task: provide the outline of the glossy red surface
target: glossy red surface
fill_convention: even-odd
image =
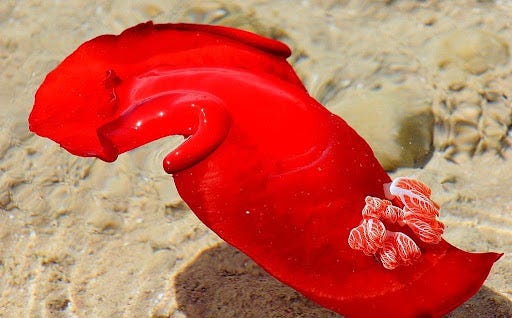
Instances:
[[[478,291],[493,264],[501,255],[494,253],[467,253],[452,246],[443,240],[438,244],[418,243],[422,253],[420,260],[409,266],[386,270],[377,260],[349,247],[347,240],[350,230],[359,225],[366,195],[385,198],[383,185],[391,181],[366,142],[342,120],[310,97],[286,59],[291,52],[284,44],[243,31],[222,27],[182,24],[156,25],[145,23],[126,30],[119,36],[105,35],[84,43],[47,76],[37,93],[34,107],[29,119],[31,131],[54,140],[71,153],[81,156],[94,156],[107,161],[114,161],[119,154],[167,135],[183,135],[187,140],[164,159],[164,169],[173,176],[180,195],[201,220],[227,242],[244,252],[275,277],[322,305],[349,317],[436,317],[451,311]]]

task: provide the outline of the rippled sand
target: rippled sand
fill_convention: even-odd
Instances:
[[[167,138],[122,156],[113,164],[71,156],[56,145],[28,132],[26,120],[37,88],[47,72],[84,41],[103,33],[118,33],[130,26],[151,19],[157,22],[195,21],[240,27],[287,42],[296,53],[290,58],[312,95],[346,119],[370,141],[383,165],[393,170],[392,176],[413,175],[432,186],[434,198],[442,205],[441,217],[447,226],[446,240],[470,251],[495,251],[507,253],[495,266],[481,291],[449,317],[512,317],[512,176],[511,123],[512,73],[509,47],[512,43],[512,3],[508,1],[250,1],[4,1],[0,2],[0,227],[0,317],[336,317],[271,278],[245,256],[225,244],[197,220],[178,197],[171,180],[161,169],[161,159],[181,139]]]

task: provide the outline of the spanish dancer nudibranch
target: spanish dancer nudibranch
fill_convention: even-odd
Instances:
[[[430,198],[430,190],[418,181],[400,178],[392,182],[375,157],[369,146],[344,120],[330,112],[310,96],[286,59],[290,54],[289,48],[282,43],[247,32],[226,27],[190,24],[155,24],[148,22],[130,28],[118,35],[103,35],[84,43],[49,73],[36,93],[34,106],[29,119],[30,129],[38,135],[52,139],[71,153],[80,156],[94,156],[106,161],[114,161],[118,155],[165,136],[182,135],[186,140],[166,156],[163,163],[165,171],[171,174],[180,195],[200,220],[227,242],[245,253],[272,275],[319,304],[348,317],[439,317],[456,308],[479,290],[494,263],[501,255],[496,253],[467,253],[441,239],[444,227],[436,218],[440,209]]]

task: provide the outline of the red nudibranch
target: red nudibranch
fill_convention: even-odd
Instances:
[[[185,141],[164,158],[164,170],[172,175],[180,195],[199,219],[226,241],[245,253],[272,275],[321,305],[349,317],[438,317],[452,310],[477,292],[500,254],[463,252],[440,238],[444,226],[436,220],[438,206],[430,200],[430,190],[412,179],[391,180],[376,159],[367,143],[339,117],[331,113],[310,96],[286,59],[290,54],[289,48],[282,43],[247,32],[225,27],[188,24],[155,24],[147,22],[128,29],[119,35],[103,35],[84,43],[49,74],[36,93],[35,104],[29,119],[30,129],[39,135],[50,138],[76,156],[94,156],[106,161],[114,161],[118,155],[159,138],[171,135],[184,135]]]

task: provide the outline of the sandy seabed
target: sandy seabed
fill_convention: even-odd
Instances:
[[[263,272],[255,263],[225,243],[198,221],[179,198],[170,178],[161,170],[161,159],[181,140],[169,137],[124,155],[112,164],[71,156],[57,145],[28,132],[27,118],[33,104],[34,93],[46,74],[81,43],[100,34],[117,33],[132,25],[149,20],[157,22],[201,22],[239,27],[285,41],[296,52],[290,59],[312,95],[347,120],[369,141],[384,166],[392,170],[391,176],[414,175],[433,187],[434,198],[441,204],[441,218],[447,226],[445,238],[453,244],[469,251],[494,251],[506,253],[493,268],[482,290],[448,317],[512,317],[512,169],[511,130],[512,67],[509,50],[512,40],[512,1],[255,1],[64,1],[0,1],[0,247],[0,317],[339,317],[312,303]]]

